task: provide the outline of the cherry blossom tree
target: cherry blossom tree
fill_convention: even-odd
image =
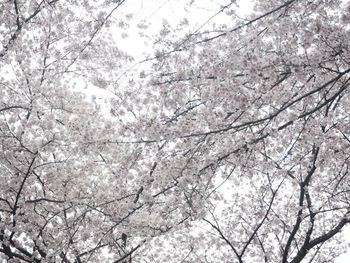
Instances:
[[[255,10],[243,18],[236,14],[236,1],[222,1],[222,6],[202,24],[193,28],[190,13],[174,27],[165,21],[159,34],[151,38],[154,55],[124,70],[133,60],[117,47],[116,35],[126,36],[130,16],[121,11],[127,1],[85,0],[1,1],[0,94],[1,177],[0,192],[0,258],[9,262],[277,262],[285,263],[310,262],[330,262],[343,251],[341,231],[350,221],[350,205],[348,165],[350,140],[349,103],[349,37],[350,5],[344,1],[332,0],[255,1]],[[198,1],[182,1],[186,9],[195,8]],[[220,16],[226,22],[220,25],[214,21]],[[145,25],[139,25],[138,30],[145,30]]]
[[[180,188],[187,201],[188,207],[201,221],[167,237],[164,241],[171,249],[149,253],[158,262],[290,262],[332,262],[344,248],[340,232],[350,221],[348,165],[349,153],[349,45],[349,3],[344,1],[291,1],[256,1],[254,12],[244,19],[239,18],[235,12],[234,1],[221,7],[217,14],[225,13],[231,21],[221,25],[210,25],[210,18],[206,24],[194,29],[180,39],[176,37],[182,33],[172,28],[161,31],[161,37],[157,40],[153,68],[142,73],[148,83],[137,98],[144,103],[133,106],[138,119],[143,121],[137,130],[138,136],[150,144],[164,142],[164,146],[158,152],[156,174],[167,174],[173,178],[171,187]],[[172,261],[167,258],[175,250],[176,257]]]
[[[191,217],[183,211],[181,202],[169,206],[163,201],[176,195],[164,196],[166,182],[158,181],[155,187],[147,186],[153,182],[152,171],[147,165],[151,156],[146,158],[141,144],[130,145],[119,141],[121,135],[128,132],[118,121],[105,114],[105,107],[94,97],[90,100],[87,94],[97,92],[97,87],[102,88],[109,86],[107,72],[117,69],[131,59],[117,48],[111,36],[111,25],[122,33],[127,18],[118,11],[125,1],[15,1],[0,2],[1,39],[0,62],[1,67],[0,94],[1,173],[0,196],[0,258],[9,262],[123,262],[131,260],[132,256],[148,238],[166,231]],[[156,163],[151,166],[155,169]]]

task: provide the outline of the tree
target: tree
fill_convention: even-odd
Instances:
[[[204,25],[194,29],[184,21],[175,29],[165,24],[154,44],[155,55],[122,74],[125,82],[115,75],[132,59],[117,48],[110,35],[116,25],[126,27],[126,18],[119,11],[125,1],[62,1],[22,2],[16,0],[1,3],[2,47],[0,58],[2,76],[1,83],[0,125],[1,143],[0,227],[1,257],[11,262],[181,262],[330,262],[342,251],[340,231],[350,222],[348,163],[349,155],[349,38],[349,3],[333,0],[257,1],[254,12],[244,19],[235,16],[235,1],[221,7]],[[214,16],[227,15],[225,26],[211,24]],[[102,92],[106,101],[100,102],[94,96],[90,102],[85,94]],[[187,6],[196,5],[192,0]]]
[[[143,158],[142,145],[131,145],[119,142],[121,136],[129,131],[119,124],[118,118],[109,117],[99,100],[97,87],[109,86],[107,72],[117,69],[131,59],[117,48],[110,34],[112,22],[122,26],[125,16],[118,12],[124,1],[15,1],[1,1],[1,26],[2,46],[0,58],[1,68],[1,92],[0,115],[1,153],[0,161],[1,171],[0,200],[0,258],[9,262],[69,262],[106,261],[117,262],[128,261],[146,239],[165,231],[177,222],[187,219],[188,215],[177,215],[181,205],[165,207],[163,193],[164,183],[159,181],[153,192],[140,191],[152,182],[152,173],[147,166],[148,158]],[[87,96],[93,93],[92,102]]]
[[[342,250],[339,233],[349,221],[349,189],[348,178],[349,136],[348,106],[349,64],[348,30],[349,4],[340,1],[257,1],[254,13],[246,20],[237,20],[232,12],[232,4],[222,7],[234,20],[229,24],[204,31],[196,30],[182,39],[173,41],[175,34],[168,30],[168,38],[163,38],[164,46],[160,46],[152,69],[144,75],[151,75],[152,90],[145,88],[150,105],[157,105],[156,113],[151,121],[141,114],[142,118],[149,123],[146,129],[140,131],[139,136],[148,141],[160,139],[168,144],[159,153],[158,160],[170,158],[172,164],[155,172],[173,174],[175,185],[180,185],[189,201],[188,206],[197,214],[204,205],[207,213],[198,217],[205,221],[198,226],[206,230],[188,230],[182,235],[187,236],[186,248],[173,262],[331,262]],[[175,237],[173,249],[179,246],[181,238]],[[219,206],[224,201],[229,203]]]

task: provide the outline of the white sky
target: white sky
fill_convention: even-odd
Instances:
[[[118,44],[118,46],[132,55],[141,60],[144,58],[143,53],[146,52],[152,51],[151,47],[143,42],[145,40],[140,38],[138,33],[135,29],[137,25],[143,23],[149,27],[145,30],[140,30],[147,36],[151,37],[152,34],[157,34],[162,27],[165,21],[174,26],[180,23],[182,19],[187,18],[193,29],[196,30],[208,21],[208,19],[214,15],[220,10],[220,6],[224,1],[205,0],[195,1],[195,4],[189,9],[184,6],[191,0],[126,0],[123,11],[124,14],[132,13],[134,18],[130,19],[133,23],[127,33],[128,37],[125,41],[121,41],[119,35],[116,35]],[[243,16],[251,11],[252,5],[250,0],[245,0],[243,5],[237,8],[237,14]],[[213,18],[209,23],[225,23],[224,18],[226,16],[221,13]],[[227,0],[225,4],[229,4],[230,0]]]

